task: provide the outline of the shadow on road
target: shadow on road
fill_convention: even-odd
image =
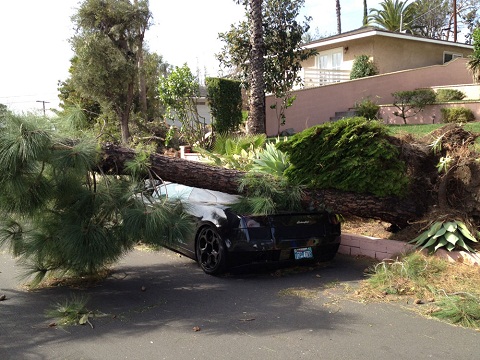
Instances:
[[[319,329],[332,330],[341,325],[352,321],[352,314],[346,314],[327,304],[330,300],[322,294],[322,290],[336,282],[350,282],[353,286],[363,278],[363,272],[369,262],[341,255],[331,262],[311,267],[268,268],[262,267],[237,269],[223,276],[215,277],[204,274],[194,262],[165,250],[157,252],[145,252],[136,250],[126,256],[107,279],[89,288],[70,288],[64,287],[46,288],[34,291],[24,291],[19,285],[9,286],[4,284],[10,270],[3,262],[0,278],[0,292],[7,294],[7,300],[0,303],[2,324],[0,334],[3,350],[11,358],[44,358],[38,354],[38,349],[68,342],[73,339],[85,341],[100,341],[104,338],[135,336],[152,332],[174,331],[185,332],[201,331],[203,336],[245,333],[254,334],[278,334],[299,330],[314,331]],[[62,328],[48,325],[55,320],[46,317],[44,312],[56,302],[62,302],[72,294],[83,294],[90,298],[87,308],[107,315],[92,319],[93,329],[89,326],[73,326]],[[310,296],[306,297],[282,295],[286,289],[308,288]],[[7,265],[13,267],[13,261]]]

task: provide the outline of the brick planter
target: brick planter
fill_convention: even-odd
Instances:
[[[341,237],[341,242],[338,253],[355,256],[361,255],[376,259],[380,261],[387,259],[394,259],[398,256],[412,250],[414,246],[405,242],[357,235],[348,233],[343,233]],[[439,249],[435,254],[438,256],[451,262],[460,262],[472,265],[480,266],[480,256],[478,252],[473,254],[463,251],[455,251],[449,252],[443,249]]]

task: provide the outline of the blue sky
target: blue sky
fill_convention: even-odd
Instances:
[[[2,51],[0,58],[0,101],[14,111],[38,111],[42,109],[42,103],[37,101],[47,101],[46,108],[58,108],[57,82],[68,77],[69,61],[73,54],[67,41],[73,34],[73,28],[70,19],[78,5],[78,0],[17,0],[2,2],[0,6],[0,28]],[[162,55],[167,62],[173,65],[180,66],[187,63],[194,73],[198,69],[209,76],[218,75],[218,64],[213,55],[221,50],[222,44],[217,37],[218,33],[227,31],[232,23],[236,23],[243,18],[244,8],[231,0],[180,0],[172,1],[150,0],[150,9],[153,14],[154,22],[146,37],[150,50]],[[334,34],[336,30],[335,0],[305,0],[305,6],[301,14],[312,16],[311,29],[318,29],[321,34]],[[342,30],[347,31],[360,27],[363,11],[363,0],[341,0],[342,12]],[[367,0],[368,8],[377,7],[381,1]]]

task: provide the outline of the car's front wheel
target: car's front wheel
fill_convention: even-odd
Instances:
[[[216,229],[212,226],[206,226],[201,228],[197,236],[196,243],[196,254],[198,263],[205,273],[212,275],[218,275],[225,271],[227,264],[227,254],[224,242]]]

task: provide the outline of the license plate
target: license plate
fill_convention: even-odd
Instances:
[[[306,248],[304,248],[294,249],[294,254],[295,260],[305,259],[309,259],[313,258],[313,254],[311,246]]]

